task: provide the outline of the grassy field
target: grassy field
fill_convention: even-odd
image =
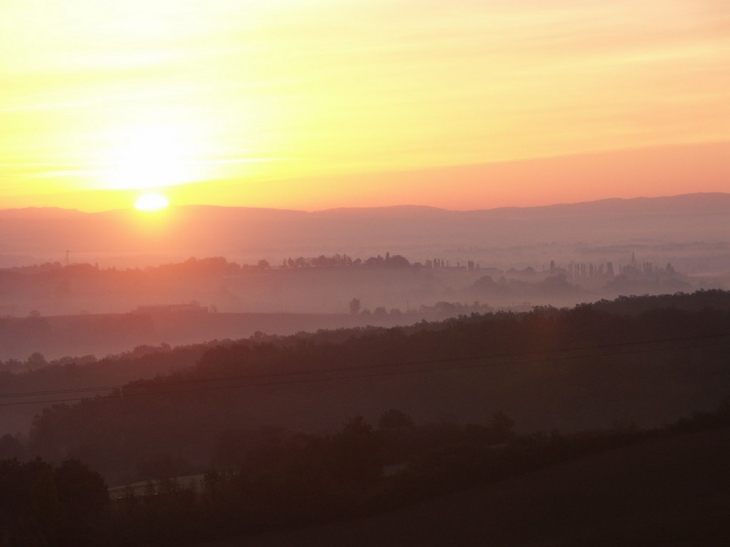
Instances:
[[[450,546],[580,547],[623,546],[726,546],[730,537],[730,429],[725,428],[661,439],[558,465],[486,487],[463,492],[406,509],[366,519],[267,535],[251,539],[216,544],[208,547],[285,547],[310,546],[327,547]]]

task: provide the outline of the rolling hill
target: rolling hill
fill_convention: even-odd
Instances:
[[[726,519],[730,508],[728,462],[730,458],[730,429],[721,429],[674,437],[623,448],[587,458],[568,462],[484,487],[454,494],[416,506],[371,518],[217,544],[209,547],[296,547],[300,546],[399,547],[407,546],[432,547],[462,547],[478,545],[524,547],[640,546],[644,547],[715,546],[726,545],[730,525]]]

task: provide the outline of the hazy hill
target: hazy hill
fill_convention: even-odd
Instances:
[[[210,348],[195,365],[165,376],[126,385],[123,393],[70,406],[47,409],[34,423],[29,437],[34,451],[53,462],[75,454],[109,478],[131,473],[136,462],[170,453],[194,466],[205,465],[214,454],[220,437],[231,431],[251,431],[270,426],[308,432],[334,430],[348,417],[362,415],[373,424],[386,409],[397,408],[411,415],[417,423],[461,422],[482,424],[500,409],[515,420],[520,431],[553,430],[572,431],[634,421],[641,426],[661,426],[697,410],[714,409],[730,392],[730,373],[726,361],[730,326],[727,293],[637,299],[650,307],[643,310],[630,299],[563,310],[543,309],[524,314],[488,314],[394,329],[331,331],[281,338],[252,337],[232,345]],[[719,308],[689,311],[712,295]]]
[[[284,337],[253,336],[246,340],[194,348],[147,347],[119,359],[78,366],[69,363],[22,375],[5,374],[5,381],[26,380],[25,395],[69,397],[68,402],[43,409],[26,435],[3,435],[0,447],[5,458],[40,456],[51,463],[77,457],[114,484],[161,478],[159,494],[116,506],[111,536],[122,530],[128,544],[177,545],[335,521],[433,500],[377,518],[232,542],[219,547],[295,545],[592,545],[723,545],[727,537],[729,421],[727,349],[730,330],[730,292],[704,291],[689,295],[623,298],[568,309],[540,308],[528,313],[492,313],[392,329],[345,329]],[[81,389],[32,386],[33,381],[81,379],[99,382],[105,371],[122,374],[141,367],[173,372],[119,386],[108,395],[89,397],[105,388]],[[198,475],[210,469],[204,494],[181,491],[172,477]],[[662,430],[642,431],[635,425],[660,426],[694,412],[693,417]],[[484,484],[490,485],[439,499],[433,497]]]
[[[328,210],[308,213],[302,211],[201,206],[175,207],[157,216],[145,216],[133,211],[113,211],[92,214],[52,209],[0,210],[0,265],[44,259],[62,260],[67,249],[72,251],[72,259],[94,262],[117,256],[143,256],[186,257],[190,255],[265,258],[277,260],[291,255],[345,252],[350,254],[399,253],[421,260],[449,250],[470,248],[482,252],[486,261],[493,250],[518,246],[607,245],[685,244],[700,242],[727,242],[727,227],[730,223],[730,194],[713,193],[656,198],[616,199],[541,207],[511,208],[459,212],[427,207],[401,207]]]

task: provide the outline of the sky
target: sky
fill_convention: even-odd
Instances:
[[[0,207],[59,206],[91,211],[129,207],[142,192],[158,191],[175,204],[202,204],[305,209],[413,204],[471,209],[711,191],[730,191],[730,168],[723,159],[730,148],[730,4],[725,0],[457,0],[266,0],[1,0],[0,5]]]

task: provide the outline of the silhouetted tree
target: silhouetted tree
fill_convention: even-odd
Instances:
[[[382,430],[387,429],[394,429],[413,428],[415,425],[412,417],[405,413],[396,409],[390,409],[381,416],[378,421],[378,428]]]
[[[333,474],[338,480],[355,483],[366,483],[376,479],[380,472],[380,463],[377,458],[378,448],[378,443],[371,426],[366,422],[361,415],[351,419],[344,425],[343,429],[334,436],[332,440]]]

